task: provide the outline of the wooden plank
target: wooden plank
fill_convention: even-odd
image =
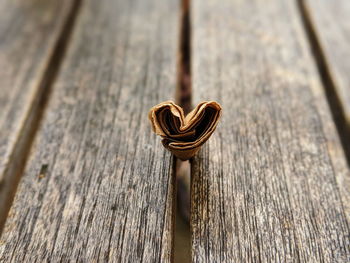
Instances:
[[[315,34],[318,43],[322,53],[322,57],[331,76],[332,81],[334,84],[335,91],[339,101],[349,129],[350,127],[350,58],[350,15],[350,1],[344,0],[329,1],[325,0],[309,0],[300,2],[306,11],[305,14],[311,23],[312,29]]]
[[[153,1],[85,0],[82,6],[65,60],[56,82],[30,157],[5,226],[0,251],[0,262],[107,262],[169,262],[172,256],[173,206],[174,198],[173,157],[164,149],[159,139],[153,134],[147,116],[149,108],[162,100],[171,99],[176,87],[176,57],[178,42],[178,0]]]
[[[222,104],[223,110],[222,120],[213,136],[193,161],[192,174],[192,253],[194,262],[348,262],[350,258],[349,203],[349,172],[320,82],[309,51],[297,6],[295,1],[279,0],[240,1],[236,0],[209,1],[193,0],[192,7],[192,46],[193,98],[195,103],[204,100],[216,100]]]
[[[43,84],[50,59],[53,54],[57,43],[74,6],[73,1],[65,0],[60,2],[52,0],[45,1],[39,0],[5,0],[0,2],[0,119],[0,233],[7,213],[14,189],[17,183],[20,171],[23,164],[32,132],[35,128],[34,121],[40,109],[40,100],[46,88]]]

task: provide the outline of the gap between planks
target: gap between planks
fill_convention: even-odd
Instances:
[[[191,261],[191,238],[189,218],[190,218],[190,187],[191,165],[191,161],[182,161],[178,159],[176,161],[175,173],[176,177],[176,200],[175,204],[176,216],[174,232],[174,262],[185,263]],[[177,83],[175,98],[176,103],[184,109],[185,114],[188,114],[192,109],[191,70],[191,36],[190,13],[190,0],[181,0],[180,27],[179,45],[178,56]]]

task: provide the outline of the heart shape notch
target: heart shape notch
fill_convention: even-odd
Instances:
[[[155,133],[163,138],[162,142],[165,148],[169,149],[176,157],[182,160],[187,160],[193,157],[198,152],[200,148],[209,138],[214,131],[221,115],[221,107],[216,101],[205,101],[198,104],[185,118],[185,115],[182,108],[171,101],[167,101],[159,104],[151,108],[148,115],[152,125],[152,128]]]

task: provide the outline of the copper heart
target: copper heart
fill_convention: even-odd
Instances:
[[[208,139],[214,131],[221,115],[221,106],[215,101],[202,102],[185,117],[184,113],[182,108],[171,101],[167,101],[159,104],[151,108],[148,116],[152,124],[153,131],[163,138],[162,143],[168,149],[177,157],[182,160],[187,160],[193,157],[197,153],[200,148]]]

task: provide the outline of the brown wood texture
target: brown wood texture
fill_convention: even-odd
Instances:
[[[73,1],[33,0],[26,1],[22,0],[5,0],[0,2],[0,128],[0,232],[12,197],[12,193],[17,183],[19,170],[23,167],[24,160],[33,127],[33,123],[40,108],[40,97],[47,87],[42,85],[48,65],[56,44],[64,27],[65,23],[73,5]]]
[[[171,99],[175,93],[179,18],[179,2],[174,0],[152,1],[85,0],[82,5],[67,54],[55,84],[22,179],[20,183],[0,241],[0,262],[170,262],[172,256],[173,206],[174,198],[173,156],[163,148],[159,139],[153,133],[147,116],[149,108],[163,100]]]
[[[296,1],[278,0],[266,1],[210,0],[206,1],[192,0],[192,68],[194,105],[203,100],[217,100],[223,106],[223,115],[216,131],[211,138],[203,147],[192,163],[192,201],[191,205],[192,257],[194,262],[350,262],[349,207],[350,176],[319,78],[308,45]]]
[[[311,23],[312,29],[315,34],[321,50],[327,69],[330,73],[333,84],[334,83],[336,94],[341,105],[348,127],[350,127],[350,1],[344,0],[329,1],[325,0],[306,0],[301,2],[306,11],[306,14]]]

